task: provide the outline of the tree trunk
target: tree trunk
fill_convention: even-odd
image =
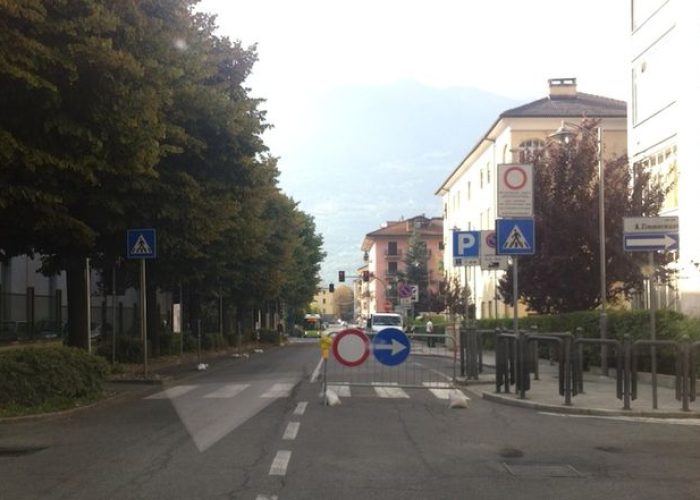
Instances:
[[[83,349],[88,350],[89,346],[89,333],[87,325],[87,293],[86,270],[85,258],[79,257],[70,259],[66,267],[68,322],[67,345]]]

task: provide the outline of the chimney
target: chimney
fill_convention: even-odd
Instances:
[[[576,78],[557,78],[548,80],[549,86],[549,99],[563,99],[575,97],[577,93],[576,88]]]

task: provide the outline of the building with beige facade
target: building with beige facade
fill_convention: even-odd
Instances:
[[[610,159],[626,154],[627,140],[627,107],[626,102],[580,92],[575,78],[549,79],[548,95],[540,99],[503,112],[441,184],[435,193],[442,198],[444,225],[444,245],[448,252],[445,261],[445,269],[448,276],[457,276],[462,285],[469,284],[477,318],[502,317],[512,315],[512,311],[498,300],[496,291],[497,283],[504,271],[482,271],[480,267],[455,267],[450,257],[452,252],[451,244],[452,230],[495,230],[496,209],[497,165],[520,162],[527,151],[543,147],[551,134],[560,127],[563,121],[578,124],[585,118],[599,119],[602,128],[603,158]]]
[[[700,197],[697,192],[700,181],[700,170],[695,152],[700,134],[699,116],[700,110],[700,60],[692,55],[700,44],[700,6],[698,2],[682,0],[630,0],[631,74],[630,111],[628,118],[628,150],[631,164],[636,167],[642,165],[662,176],[671,188],[662,215],[678,215],[680,240],[676,261],[673,265],[677,271],[676,279],[667,286],[658,286],[656,290],[660,305],[694,315],[700,315],[700,234],[694,221],[700,211]]]
[[[361,304],[361,310],[365,318],[370,314],[377,312],[393,312],[397,310],[394,298],[396,294],[395,290],[401,273],[405,271],[405,259],[414,231],[418,234],[419,240],[425,243],[428,256],[428,289],[436,294],[443,277],[442,265],[443,257],[443,222],[441,217],[428,218],[423,215],[408,219],[387,222],[380,228],[367,234],[362,243],[361,248],[365,256],[365,265],[359,270],[369,272],[371,279],[360,288]]]

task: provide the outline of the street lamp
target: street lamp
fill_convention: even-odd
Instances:
[[[602,126],[598,125],[596,137],[599,184],[599,236],[600,274],[600,339],[607,339],[607,297],[606,272],[605,216],[604,183],[604,173],[602,155]],[[576,136],[578,132],[592,136],[592,131],[579,125],[562,121],[560,127],[553,133],[548,136],[563,143],[568,143]],[[607,349],[607,344],[601,344],[601,371],[604,376],[608,376]]]

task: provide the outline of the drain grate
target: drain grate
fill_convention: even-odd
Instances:
[[[47,447],[24,447],[6,448],[0,447],[0,458],[5,457],[18,457],[30,455],[47,449]]]
[[[512,475],[518,477],[534,478],[553,477],[581,477],[581,475],[573,466],[566,464],[543,465],[539,464],[511,464],[503,463],[504,468]]]

